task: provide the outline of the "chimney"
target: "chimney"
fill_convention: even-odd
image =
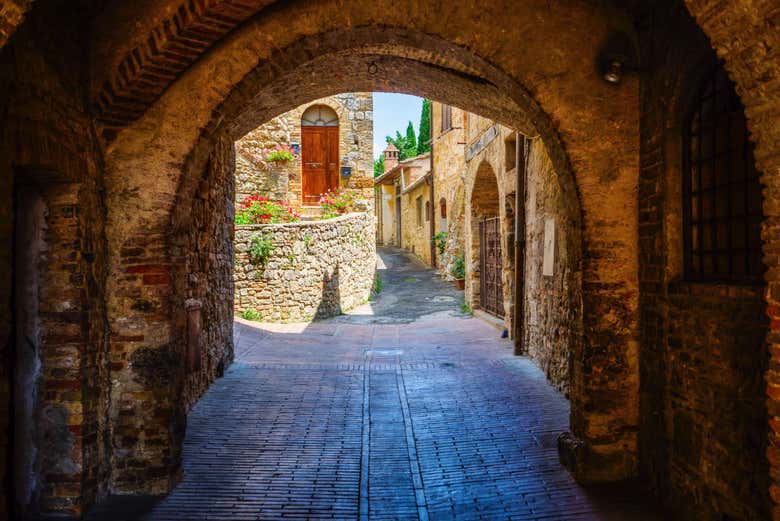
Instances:
[[[398,155],[399,151],[392,142],[388,142],[387,146],[384,152],[384,172],[386,172],[398,165]]]

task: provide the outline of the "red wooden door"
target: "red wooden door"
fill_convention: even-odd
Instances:
[[[303,205],[317,205],[321,196],[325,191],[338,189],[339,161],[339,130],[337,126],[324,127],[302,126],[302,179]]]

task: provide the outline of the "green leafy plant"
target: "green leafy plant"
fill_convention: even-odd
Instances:
[[[357,192],[350,190],[345,190],[337,189],[333,191],[329,191],[322,195],[319,202],[323,212],[323,219],[327,219],[348,213],[353,209],[357,196]]]
[[[290,147],[285,145],[280,146],[276,146],[266,154],[266,160],[270,162],[281,163],[286,163],[292,161],[295,157],[294,153]]]
[[[265,266],[274,248],[273,244],[270,238],[255,235],[251,241],[249,251],[249,261],[254,265]]]
[[[235,223],[239,225],[258,224],[274,224],[298,221],[300,216],[285,202],[277,201],[257,195],[252,195],[247,197],[241,202],[236,210],[235,217]]]
[[[303,237],[303,240],[304,244],[307,248],[311,243],[313,238],[310,234],[308,234]]]
[[[378,294],[382,292],[382,284],[383,286],[382,280],[378,272],[375,276],[374,285],[373,289],[374,293]]]
[[[465,315],[472,315],[473,311],[472,307],[470,303],[464,300],[461,304],[461,313]]]
[[[251,321],[258,321],[262,320],[262,314],[259,312],[251,308],[243,310],[238,315],[243,319]]]
[[[445,252],[447,237],[447,232],[438,232],[433,236],[433,240],[434,240],[438,250],[438,253],[441,255]]]
[[[465,279],[466,271],[465,264],[465,260],[464,255],[460,254],[454,256],[453,260],[453,264],[450,270],[452,276],[457,279]]]

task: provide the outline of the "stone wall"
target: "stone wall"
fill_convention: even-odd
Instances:
[[[237,314],[250,309],[260,314],[263,321],[282,322],[308,321],[337,315],[367,301],[373,284],[376,264],[375,219],[372,212],[360,212],[322,221],[309,221],[271,225],[248,225],[236,226],[235,239],[235,310]],[[273,247],[266,261],[251,260],[250,249],[255,238],[268,239]]]
[[[189,228],[184,249],[174,248],[172,253],[183,258],[186,271],[181,273],[174,272],[177,293],[184,297],[184,316],[180,307],[179,325],[183,340],[178,357],[182,361],[184,384],[182,399],[185,413],[216,378],[222,376],[224,369],[233,361],[233,309],[234,289],[233,280],[234,250],[229,247],[234,237],[233,211],[230,203],[234,196],[234,146],[230,139],[225,138],[218,142],[211,155],[191,211],[192,224]]]
[[[767,417],[765,372],[768,366],[768,355],[764,340],[768,328],[762,286],[748,287],[731,284],[688,283],[683,277],[682,206],[683,127],[690,101],[717,58],[704,34],[696,28],[680,1],[661,1],[645,15],[658,30],[652,32],[647,24],[639,37],[648,73],[642,89],[640,208],[640,268],[642,317],[640,454],[641,472],[652,491],[688,520],[764,519],[769,517],[769,466],[767,460]]]
[[[452,107],[452,128],[442,133],[441,128],[442,103],[432,102],[431,109],[433,122],[432,133],[434,137],[432,148],[436,210],[434,214],[436,232],[447,231],[447,241],[443,254],[437,254],[437,263],[443,276],[451,279],[450,271],[454,255],[463,254],[463,233],[465,222],[465,192],[464,188],[465,168],[464,162],[465,152],[463,141],[466,112],[456,107]],[[441,214],[442,198],[446,206],[446,219],[442,219]]]
[[[464,237],[466,268],[466,298],[476,310],[480,307],[480,284],[481,276],[479,223],[485,217],[500,217],[502,261],[502,274],[504,322],[511,335],[514,331],[514,212],[513,208],[516,179],[515,171],[506,169],[506,147],[505,140],[514,135],[514,131],[506,127],[498,125],[498,134],[482,148],[475,149],[475,154],[465,156],[465,208]],[[466,150],[482,139],[486,131],[495,125],[495,121],[470,113],[465,117],[467,137]]]
[[[257,194],[274,199],[286,201],[296,208],[302,207],[302,171],[301,154],[289,163],[277,166],[264,160],[267,151],[277,146],[289,145],[294,142],[301,144],[301,116],[311,105],[324,105],[334,109],[339,117],[339,161],[341,166],[352,166],[352,174],[350,178],[339,177],[339,187],[358,190],[369,208],[373,206],[373,98],[371,93],[345,93],[316,100],[296,108],[270,120],[236,141],[236,203],[240,202],[245,196]]]
[[[529,141],[527,154],[525,216],[526,229],[525,268],[523,279],[525,300],[523,324],[524,350],[542,369],[551,383],[568,396],[572,354],[577,348],[581,333],[581,277],[579,252],[573,244],[571,235],[572,225],[564,210],[566,203],[558,184],[558,180],[542,141],[538,138]],[[543,273],[545,228],[547,221],[552,221],[554,230],[553,265],[553,274],[549,276]]]

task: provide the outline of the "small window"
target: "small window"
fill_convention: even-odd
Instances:
[[[338,126],[339,124],[338,116],[332,108],[324,105],[314,105],[305,110],[301,117],[301,126]]]
[[[416,222],[418,227],[422,226],[423,222],[422,209],[423,208],[422,201],[422,196],[418,196],[416,199]]]
[[[430,221],[431,211],[431,206],[430,201],[426,201],[425,206],[425,221],[428,222]]]
[[[753,146],[749,141],[744,109],[723,67],[719,64],[705,79],[701,86],[684,129],[683,209],[684,241],[684,266],[686,279],[693,281],[755,283],[762,281],[763,269],[761,258],[761,226],[763,219],[763,201],[759,174],[755,165]]]
[[[446,199],[442,198],[441,200],[440,198],[440,216],[443,220],[447,218],[447,206]]]
[[[516,168],[517,155],[516,138],[516,134],[512,133],[505,141],[505,170],[510,171]]]
[[[452,129],[452,107],[448,105],[442,105],[441,130],[441,134]]]

